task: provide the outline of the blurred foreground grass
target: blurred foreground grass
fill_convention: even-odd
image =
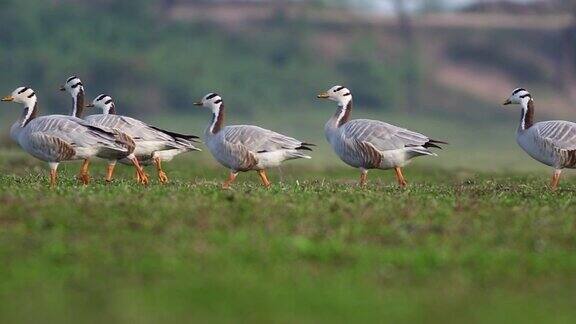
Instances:
[[[78,164],[63,165],[60,184],[56,190],[48,190],[45,166],[16,150],[0,154],[0,322],[271,322],[340,322],[361,321],[458,323],[469,322],[528,322],[573,323],[576,319],[576,250],[575,179],[564,178],[558,193],[547,191],[548,174],[502,173],[478,173],[465,170],[448,171],[419,164],[406,170],[410,186],[407,190],[397,190],[391,172],[370,172],[370,185],[364,190],[356,188],[357,172],[347,168],[324,168],[301,161],[289,162],[281,172],[271,170],[272,190],[260,188],[255,174],[240,174],[233,191],[221,191],[218,184],[227,174],[202,154],[185,156],[165,166],[173,182],[163,187],[155,182],[147,188],[134,184],[130,168],[120,166],[116,181],[108,185],[101,180],[104,166],[97,163],[91,171],[96,178],[90,187],[79,186],[73,178]]]

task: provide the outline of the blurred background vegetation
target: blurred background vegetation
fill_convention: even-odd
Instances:
[[[352,89],[356,106],[354,116],[376,118],[423,132],[453,144],[437,159],[426,162],[451,167],[474,168],[538,168],[516,146],[514,139],[518,110],[503,110],[498,104],[517,86],[529,87],[537,101],[537,118],[575,119],[576,84],[573,79],[576,33],[573,4],[569,1],[361,0],[316,1],[228,0],[214,1],[168,0],[115,1],[110,0],[4,0],[0,16],[0,90],[6,94],[19,85],[29,85],[38,91],[42,113],[64,113],[69,111],[70,98],[56,90],[69,75],[77,75],[83,80],[89,100],[103,92],[113,96],[121,113],[177,130],[201,134],[208,119],[208,114],[192,107],[191,103],[211,90],[221,93],[228,107],[230,123],[256,123],[320,144],[316,161],[339,163],[324,142],[322,128],[335,108],[330,104],[316,101],[315,94],[338,83]],[[2,134],[7,137],[7,127],[17,116],[15,105],[0,110]]]

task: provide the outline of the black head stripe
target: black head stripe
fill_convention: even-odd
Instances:
[[[66,84],[67,83],[75,79],[77,79],[77,77],[76,76],[72,76],[70,77],[66,80]]]
[[[75,88],[82,85],[82,83],[80,82],[77,83],[71,86],[71,88]]]
[[[111,99],[107,100],[105,103],[106,105],[110,104],[113,100]]]
[[[520,98],[524,98],[529,97],[531,98],[531,96],[528,92],[528,94],[523,94],[525,95],[520,96]]]
[[[216,93],[212,93],[205,99],[208,100],[209,100],[217,96],[217,94]]]
[[[517,93],[522,91],[526,91],[526,90],[522,88],[519,88],[515,90],[514,91],[512,94],[513,95],[517,94]]]
[[[28,87],[25,87],[21,89],[18,93],[19,94],[21,94],[29,89]]]
[[[217,100],[213,103],[218,104],[222,102],[222,99],[219,99]]]
[[[102,99],[105,97],[107,96],[104,94],[102,94],[95,99],[97,101],[103,100]]]
[[[349,92],[344,94],[342,95],[344,96],[349,96],[352,94]]]
[[[35,92],[34,94],[33,90],[31,94],[26,97],[31,98],[35,96]]]
[[[337,92],[340,91],[345,88],[343,86],[339,86],[338,88],[333,91]]]

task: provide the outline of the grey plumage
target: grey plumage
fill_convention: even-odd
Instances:
[[[130,136],[136,144],[135,155],[144,164],[150,164],[156,159],[156,163],[159,163],[158,159],[162,161],[168,161],[178,154],[191,151],[201,151],[193,144],[200,142],[197,136],[193,135],[188,135],[162,129],[133,118],[116,114],[116,108],[113,100],[109,95],[101,94],[95,98],[89,106],[96,107],[102,110],[103,114],[98,114],[86,116],[85,120],[94,125],[104,126],[108,128],[115,129]],[[125,160],[120,161],[124,163],[129,162]]]
[[[519,130],[517,136],[517,140],[520,146],[528,152],[532,157],[541,162],[557,169],[566,168],[576,168],[576,123],[558,120],[556,121],[546,121],[536,123],[526,130]]]
[[[337,86],[327,92],[325,96],[339,102],[338,110],[328,121],[325,126],[325,134],[328,141],[341,159],[346,163],[352,166],[365,169],[386,169],[403,166],[416,156],[427,155],[436,155],[429,148],[440,148],[439,144],[445,144],[446,142],[434,140],[422,134],[400,127],[376,120],[362,119],[350,120],[352,105],[352,98],[349,90],[343,87]],[[348,95],[340,95],[341,92]]]
[[[516,139],[520,147],[533,158],[538,161],[555,169],[551,183],[552,190],[556,189],[558,185],[562,169],[565,168],[576,168],[576,123],[558,120],[552,121],[534,122],[535,106],[534,101],[530,93],[522,88],[516,88],[504,103],[504,105],[517,104],[521,105],[522,109],[520,122],[517,130]]]
[[[215,93],[208,93],[200,102],[196,102],[195,105],[209,108],[212,112],[212,119],[205,132],[205,143],[216,160],[231,171],[229,177],[223,184],[222,188],[228,188],[235,179],[239,171],[245,171],[256,170],[266,188],[272,184],[267,178],[266,169],[279,166],[286,160],[304,158],[308,159],[312,158],[301,151],[311,151],[310,144],[276,132],[253,125],[246,125],[224,126],[224,118],[225,110],[222,98]]]
[[[75,117],[62,115],[50,115],[36,118],[27,123],[26,127],[21,127],[18,121],[11,127],[11,137],[32,155],[42,160],[50,162],[59,162],[68,160],[87,159],[93,156],[98,156],[104,158],[111,154],[121,153],[128,156],[129,152],[124,143],[117,140],[114,133],[91,125]],[[75,151],[72,155],[70,150]]]
[[[339,104],[335,114],[331,117],[325,125],[325,135],[337,155],[347,164],[361,170],[360,185],[365,185],[367,180],[367,169],[395,169],[398,182],[401,186],[405,186],[406,182],[402,173],[402,167],[415,157],[425,155],[436,155],[429,148],[440,148],[440,144],[446,144],[445,142],[434,140],[422,134],[383,122],[375,120],[363,119],[351,120],[352,102],[352,95],[350,90],[342,86],[335,86],[325,92],[321,93],[316,97],[334,101]]]
[[[99,114],[95,115],[90,115],[85,117],[86,122],[95,125],[104,126],[112,129],[116,129],[131,136],[136,144],[135,155],[144,162],[149,162],[155,152],[159,151],[170,150],[189,151],[193,150],[200,151],[200,149],[196,148],[193,143],[197,142],[197,136],[180,134],[164,130],[147,124],[136,119],[124,116],[108,114]]]
[[[285,160],[300,158],[311,158],[299,150],[311,150],[308,144],[291,137],[286,136],[273,131],[256,126],[248,125],[236,125],[223,127],[218,133],[214,134],[208,130],[206,132],[206,137],[205,141],[207,146],[218,161],[229,168],[238,171],[246,171],[256,169],[264,169],[272,166],[276,166]]]

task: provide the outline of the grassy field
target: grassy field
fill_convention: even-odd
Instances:
[[[132,181],[132,170],[122,166],[115,182],[108,185],[98,178],[86,188],[72,179],[78,164],[63,165],[60,184],[56,190],[48,189],[45,166],[16,150],[0,153],[0,322],[124,322],[145,323],[172,322],[366,322],[493,323],[522,322],[574,323],[576,319],[576,179],[564,178],[557,193],[547,191],[548,173],[478,173],[465,170],[449,171],[419,163],[405,172],[411,186],[406,191],[396,188],[391,172],[371,172],[368,189],[356,188],[357,172],[347,168],[306,167],[306,161],[289,163],[282,171],[272,170],[273,189],[261,189],[255,174],[241,174],[233,190],[223,192],[218,185],[227,173],[209,160],[190,155],[165,166],[173,180],[169,185],[141,187]],[[94,177],[102,177],[103,165],[98,165],[92,170]]]

